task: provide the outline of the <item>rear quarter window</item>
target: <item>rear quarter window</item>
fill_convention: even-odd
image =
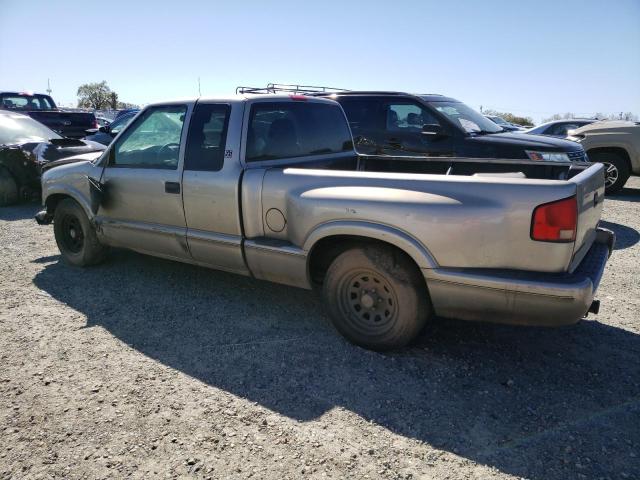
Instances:
[[[338,105],[314,102],[293,101],[291,102],[263,102],[254,104],[251,109],[248,131],[246,161],[270,160],[353,151],[351,135],[344,114]]]

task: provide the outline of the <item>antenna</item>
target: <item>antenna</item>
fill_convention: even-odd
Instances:
[[[201,95],[201,88],[200,77],[198,77],[198,91],[200,97]]]
[[[47,82],[47,87],[46,91],[49,96],[51,96],[52,90],[50,86],[50,81],[48,77]]]

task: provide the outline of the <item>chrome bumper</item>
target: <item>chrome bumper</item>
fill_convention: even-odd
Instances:
[[[609,230],[598,228],[596,238],[588,253],[573,273],[557,274],[501,270],[441,269],[424,269],[423,273],[426,279],[435,313],[443,317],[511,324],[547,326],[558,326],[576,323],[590,311],[597,311],[597,303],[594,304],[594,297],[615,241],[615,234]]]

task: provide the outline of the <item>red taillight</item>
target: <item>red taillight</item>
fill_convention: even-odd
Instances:
[[[571,242],[575,240],[577,223],[577,204],[576,197],[569,198],[537,206],[533,213],[531,229],[531,238],[538,241],[557,242]]]
[[[99,125],[96,119],[94,119],[93,122],[93,127],[91,127],[95,129],[99,128]]]
[[[290,95],[290,98],[295,101],[305,101],[308,99],[307,96],[294,94],[295,95]]]

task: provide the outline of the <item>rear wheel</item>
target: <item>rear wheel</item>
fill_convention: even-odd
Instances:
[[[82,267],[99,263],[104,259],[107,249],[98,240],[94,229],[81,206],[72,199],[64,199],[56,206],[54,217],[54,231],[56,242],[64,260],[73,265]]]
[[[18,192],[18,188],[17,183],[11,173],[4,167],[0,167],[0,206],[6,206],[11,205],[17,202],[19,197]]]
[[[348,250],[338,256],[329,267],[323,285],[323,296],[334,325],[348,340],[363,347],[378,350],[386,350],[404,346],[416,337],[427,321],[430,310],[427,292],[422,278],[418,269],[406,255],[391,248],[376,246],[365,246]]]
[[[619,154],[607,152],[597,152],[590,155],[590,160],[595,162],[602,163],[605,168],[605,192],[608,194],[613,194],[619,192],[625,185],[630,175],[630,171],[629,166],[625,159]]]

